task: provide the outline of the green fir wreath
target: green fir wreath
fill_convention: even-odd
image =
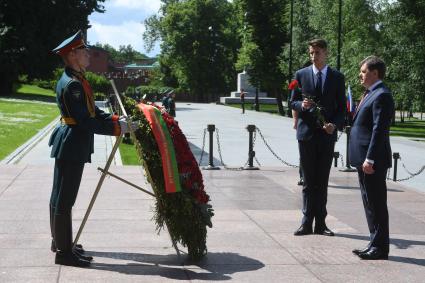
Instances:
[[[135,101],[130,98],[124,98],[124,107],[133,120],[139,123],[139,129],[135,130],[136,146],[140,161],[146,172],[147,179],[154,191],[156,199],[153,221],[155,221],[158,234],[167,225],[171,237],[175,242],[179,243],[188,249],[189,260],[199,261],[207,252],[206,240],[207,236],[207,226],[211,228],[212,224],[211,219],[214,214],[211,204],[209,204],[210,199],[209,195],[205,192],[202,176],[197,163],[189,147],[187,140],[174,119],[167,112],[163,111],[161,116],[165,121],[175,149],[180,181],[182,188],[182,192],[172,193],[166,193],[165,188],[161,156],[151,128],[147,120],[144,115],[137,106]],[[154,104],[153,104],[153,107],[162,108]]]

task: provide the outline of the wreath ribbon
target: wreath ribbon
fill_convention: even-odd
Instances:
[[[142,103],[136,105],[143,113],[148,121],[150,126],[152,130],[160,152],[161,156],[165,187],[165,192],[170,193],[181,192],[181,187],[177,163],[175,151],[167,126],[161,115],[160,110],[150,105]]]

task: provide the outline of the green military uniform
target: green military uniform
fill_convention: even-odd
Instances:
[[[176,117],[176,107],[175,102],[172,96],[171,95],[168,99],[168,112],[171,116]]]
[[[62,76],[56,86],[56,100],[61,116],[61,122],[54,130],[49,141],[49,146],[52,146],[51,157],[55,159],[54,176],[52,192],[50,200],[50,213],[52,237],[52,249],[69,252],[72,246],[72,224],[71,211],[76,199],[85,163],[91,161],[91,155],[94,151],[94,134],[113,135],[118,136],[121,132],[118,121],[118,116],[105,113],[95,106],[92,91],[89,84],[82,74],[66,66]],[[53,51],[59,55],[71,47],[76,48],[81,46],[86,47],[80,32],[65,41]]]

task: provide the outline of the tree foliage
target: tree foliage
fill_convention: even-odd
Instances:
[[[289,69],[290,17],[290,0],[162,0],[160,13],[145,20],[146,30],[143,36],[146,47],[151,48],[155,42],[161,41],[160,67],[155,74],[155,85],[166,86],[189,92],[203,102],[215,100],[235,89],[236,72],[246,69],[252,78],[251,83],[277,98],[281,107],[280,100],[285,93],[287,83],[296,70],[308,63],[307,44],[312,38],[321,37],[329,42],[329,65],[337,68],[339,0],[293,0],[294,5],[292,70]],[[423,111],[425,106],[425,15],[425,0],[343,0],[342,5],[342,32],[341,71],[346,77],[347,86],[351,85],[354,96],[358,99],[363,90],[358,81],[359,62],[368,55],[379,55],[387,62],[387,82],[393,91],[398,109]],[[30,80],[34,78],[45,79],[60,62],[59,58],[50,55],[49,51],[65,38],[77,30],[88,28],[87,16],[94,11],[101,12],[103,0],[49,0],[32,1],[14,0],[0,0],[0,95],[10,91],[12,83],[20,75],[26,74]],[[109,45],[102,45],[116,61],[133,61],[145,57],[128,45],[116,50]]]
[[[135,62],[135,61],[148,58],[145,54],[141,53],[136,50],[130,45],[123,45],[119,46],[118,50],[111,46],[112,45],[106,44],[96,43],[95,46],[98,47],[105,49],[109,54],[111,58],[114,62],[124,62],[128,63]]]
[[[236,34],[236,24],[233,20],[233,4],[225,0],[204,0],[166,1],[162,0],[161,14],[150,17],[145,22],[147,30],[144,35],[147,48],[152,47],[155,41],[162,40],[160,60],[161,68],[166,76],[165,80],[176,83],[180,88],[185,89],[196,96],[199,101],[212,101],[229,92],[235,81],[235,71],[234,64],[237,54],[238,42]]]
[[[425,101],[424,88],[425,90],[425,59],[424,55],[425,47],[425,0],[415,1],[400,0],[396,3],[383,5],[381,14],[382,32],[385,41],[383,44],[383,55],[389,64],[388,73],[388,79],[395,94],[397,108],[401,110],[418,111],[424,111]]]
[[[50,75],[52,71],[61,60],[49,52],[68,36],[70,36],[80,29],[85,30],[89,27],[88,20],[88,16],[94,11],[99,12],[103,12],[102,0],[43,0],[35,1],[13,0],[0,0],[0,95],[10,94],[13,82],[17,80],[18,74],[26,74],[31,78],[44,78]]]
[[[289,33],[287,27],[288,19],[285,15],[288,1],[278,0],[242,0],[237,2],[243,14],[244,29],[243,30],[243,47],[241,48],[238,67],[246,67],[251,78],[251,83],[277,98],[277,103],[279,108],[279,112],[283,115],[282,99],[283,83],[288,74],[280,68],[280,62],[284,55],[284,45],[289,42]]]

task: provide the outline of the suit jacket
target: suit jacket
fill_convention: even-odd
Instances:
[[[86,94],[80,81],[76,78],[74,69],[66,68],[61,78],[58,82],[56,90],[56,100],[62,117],[73,118],[77,125],[59,124],[53,131],[49,141],[49,146],[52,146],[51,157],[54,158],[84,163],[91,162],[91,155],[94,151],[94,133],[108,135],[119,135],[121,131],[117,122],[118,116],[105,113],[97,107],[95,107],[95,116],[91,118],[87,105],[86,98]]]
[[[344,125],[345,111],[346,107],[345,86],[345,80],[343,74],[338,71],[328,67],[327,73],[322,91],[322,95],[316,93],[313,75],[314,77],[313,67],[311,66],[296,71],[295,78],[298,82],[299,86],[299,90],[293,90],[291,94],[291,108],[299,112],[297,128],[297,140],[307,140],[311,139],[317,127],[316,119],[311,110],[305,110],[301,107],[303,98],[301,94],[307,94],[315,97],[315,101],[324,108],[324,115],[326,122],[335,124],[338,129],[342,129]],[[337,130],[331,135],[326,135],[333,141],[337,141]]]
[[[374,169],[386,169],[392,166],[392,156],[389,135],[391,121],[394,110],[394,102],[390,90],[382,83],[374,88],[365,98],[357,110],[353,119],[353,125],[351,129],[349,153],[350,155],[350,162],[352,166],[357,167],[362,165],[366,158],[374,161]]]

